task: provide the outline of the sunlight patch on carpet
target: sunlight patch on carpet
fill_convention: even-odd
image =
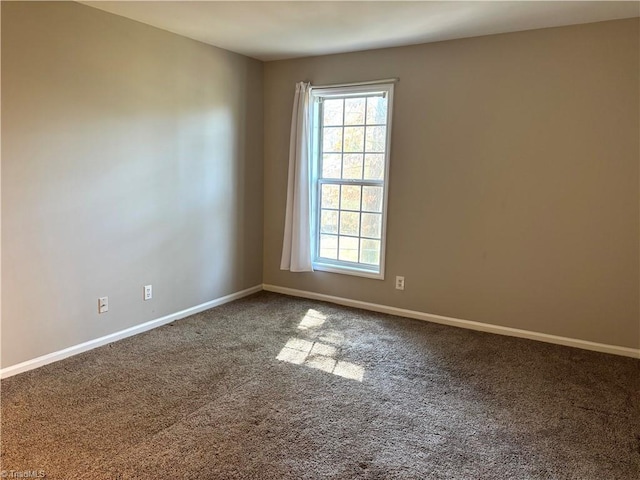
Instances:
[[[301,330],[306,330],[321,326],[325,321],[326,317],[319,312],[310,308],[307,313],[300,323],[297,328]]]
[[[337,358],[339,354],[338,348],[344,341],[343,335],[338,332],[328,332],[319,337],[321,341],[312,341],[294,337],[290,338],[275,359],[298,365],[303,365],[356,381],[362,382],[364,375],[364,367]],[[319,328],[324,324],[326,317],[315,310],[309,309],[298,326],[299,330],[307,331]]]

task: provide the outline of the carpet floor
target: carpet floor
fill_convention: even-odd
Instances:
[[[1,381],[2,430],[1,461],[5,474],[40,471],[49,479],[489,479],[640,479],[640,360],[427,323],[271,293],[262,292],[136,336]]]

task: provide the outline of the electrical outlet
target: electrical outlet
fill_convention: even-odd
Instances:
[[[152,299],[152,285],[147,285],[145,286],[144,287],[144,297],[143,297],[145,301]]]
[[[396,276],[396,279],[395,288],[399,290],[404,290],[405,284],[405,278],[402,276]]]
[[[100,297],[98,300],[98,312],[99,314],[106,313],[108,310],[108,297]]]

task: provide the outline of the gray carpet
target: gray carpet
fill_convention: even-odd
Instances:
[[[454,328],[263,292],[100,348],[2,381],[2,470],[44,470],[49,479],[299,479],[636,479],[640,478],[640,361],[632,359]]]

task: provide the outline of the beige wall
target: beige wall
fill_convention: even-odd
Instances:
[[[261,283],[262,257],[263,142],[262,137],[262,63],[76,3],[28,3],[2,2],[2,363],[3,368],[188,308]],[[97,315],[97,297],[109,296],[110,312]],[[154,300],[142,302],[142,287],[153,283]]]
[[[267,63],[265,67],[265,205],[264,283],[272,284],[470,320],[627,347],[639,347],[639,22],[634,19],[459,40],[416,46]],[[320,85],[395,77],[401,77],[395,92],[388,218],[387,277],[384,281],[321,272],[297,274],[279,271],[285,205],[289,130],[294,83],[304,79]],[[406,291],[395,291],[393,281],[396,275],[406,276]]]
[[[468,39],[417,46],[269,63],[262,63],[75,3],[2,3],[2,368],[182,310],[263,282],[477,321],[629,347],[640,347],[639,68],[638,19]],[[279,270],[285,201],[289,128],[294,82],[306,79],[321,84],[393,77],[402,78],[396,89],[388,227],[387,278],[382,281],[326,273],[292,274]],[[109,295],[110,312],[97,315],[97,297]],[[142,285],[154,285],[154,300],[142,302]],[[395,274],[407,277],[404,293],[393,289]]]

